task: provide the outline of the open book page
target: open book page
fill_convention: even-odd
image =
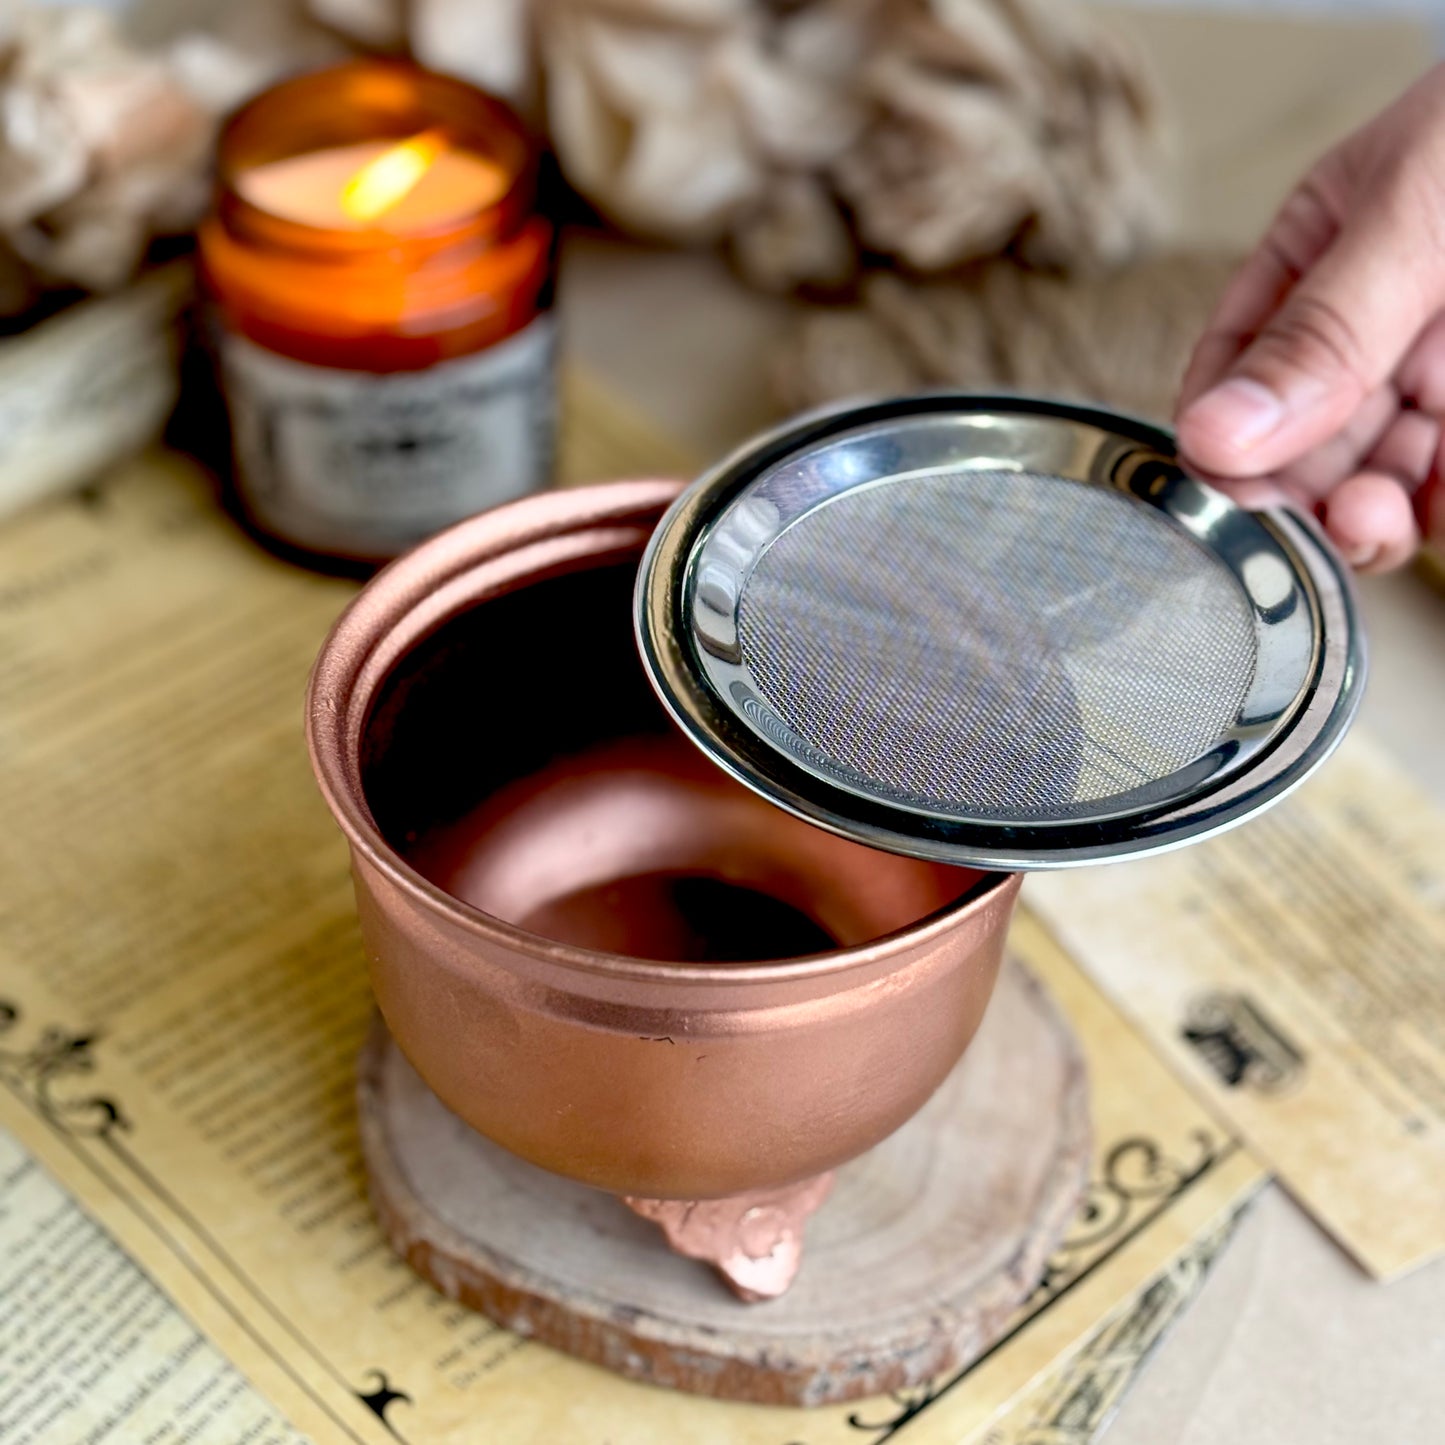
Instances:
[[[11,1136],[0,1131],[0,1436],[10,1445],[35,1445],[48,1440],[186,1445],[301,1445],[301,1439],[146,1275]]]
[[[1138,863],[1038,878],[1030,884],[1031,901],[1073,955],[1211,1103],[1276,1169],[1297,1199],[1376,1275],[1395,1275],[1445,1250],[1445,816],[1358,731],[1298,793],[1247,825],[1192,848]]]
[[[87,496],[29,511],[0,532],[0,869],[0,1125],[7,1129],[2,1253],[40,1259],[55,1284],[11,1292],[21,1311],[4,1322],[29,1340],[78,1330],[63,1271],[82,1281],[96,1319],[71,1351],[13,1352],[0,1368],[26,1360],[26,1390],[50,1393],[52,1414],[23,1416],[36,1441],[106,1440],[88,1424],[102,1386],[65,1404],[72,1383],[103,1367],[108,1410],[133,1412],[114,1439],[157,1441],[137,1388],[153,1374],[158,1420],[182,1397],[225,1414],[209,1439],[370,1442],[698,1442],[702,1445],[838,1445],[896,1438],[925,1445],[975,1438],[1239,1206],[1262,1177],[1259,1164],[1171,1076],[1037,926],[1022,918],[1013,946],[1050,987],[1079,1032],[1092,1070],[1098,1164],[1088,1206],[1008,1337],[967,1373],[907,1396],[807,1412],[725,1404],[646,1388],[522,1340],[436,1294],[386,1249],[364,1198],[354,1122],[354,1060],[372,1008],[354,919],[345,848],[314,787],[301,740],[305,673],[327,627],[353,589],[269,558],[220,515],[193,467],[157,453],[124,470]],[[594,476],[675,470],[678,458],[605,406],[605,392],[572,384],[564,465]],[[0,1387],[0,1434],[9,1440],[15,1398]]]

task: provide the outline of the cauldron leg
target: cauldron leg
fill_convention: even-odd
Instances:
[[[744,1302],[755,1303],[781,1296],[790,1286],[800,1268],[806,1222],[826,1199],[835,1176],[830,1172],[785,1188],[761,1189],[715,1200],[689,1201],[623,1197],[623,1202],[641,1216],[659,1224],[670,1247],[682,1255],[711,1264],[734,1293]]]

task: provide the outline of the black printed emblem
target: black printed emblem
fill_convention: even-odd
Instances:
[[[1287,1088],[1303,1074],[1304,1054],[1260,1008],[1244,994],[1212,991],[1195,997],[1189,1006],[1180,1035],[1196,1051],[1228,1088],[1249,1088],[1264,1093],[1277,1093]]]

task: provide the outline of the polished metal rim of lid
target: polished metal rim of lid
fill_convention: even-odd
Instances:
[[[890,851],[997,870],[1057,868],[1168,849],[1231,826],[1284,795],[1330,754],[1354,715],[1364,678],[1363,648],[1347,571],[1310,521],[1283,510],[1250,514],[1182,471],[1168,432],[1100,409],[1018,397],[933,394],[814,413],[754,440],[686,490],[663,518],[642,561],[635,604],[639,651],[655,689],[679,725],[718,765],[778,805],[835,832]]]

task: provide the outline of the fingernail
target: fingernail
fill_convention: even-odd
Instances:
[[[1284,419],[1285,409],[1279,398],[1266,387],[1248,378],[1234,376],[1207,392],[1185,411],[1184,417],[1191,425],[1204,428],[1223,438],[1241,451],[1253,448],[1275,431]]]
[[[1379,545],[1366,543],[1347,547],[1342,549],[1346,560],[1352,568],[1359,570],[1369,567],[1378,559],[1381,549]]]

